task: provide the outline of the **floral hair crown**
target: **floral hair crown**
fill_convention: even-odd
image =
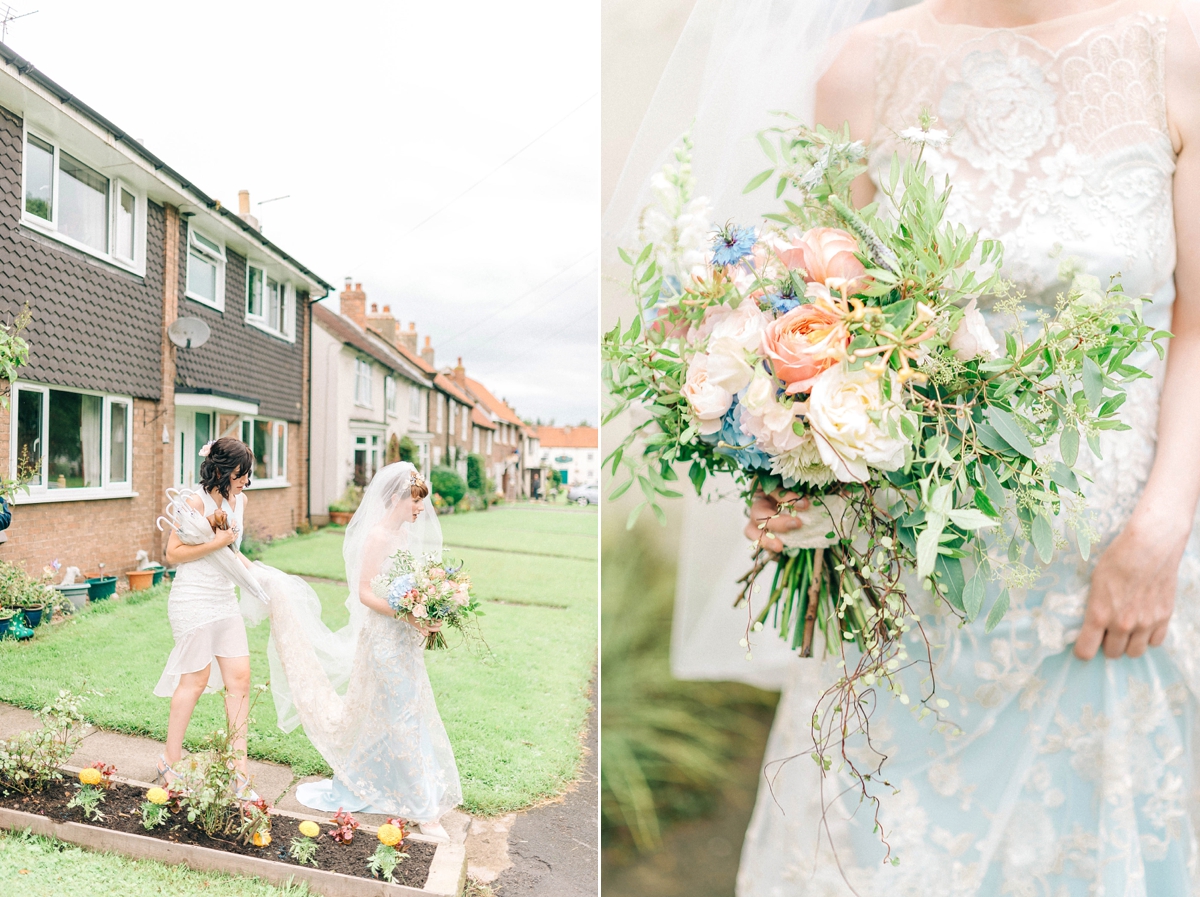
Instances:
[[[206,458],[209,456],[211,448],[215,441],[209,441],[201,447],[198,451],[198,456]]]
[[[411,475],[409,485],[410,489],[419,484],[427,487],[424,480],[418,471],[414,470]]]

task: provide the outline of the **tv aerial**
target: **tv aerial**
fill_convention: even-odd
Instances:
[[[0,3],[0,41],[7,41],[7,27],[10,22],[35,14],[39,10],[36,10],[24,13],[20,13],[10,5],[4,3]]]
[[[182,317],[177,319],[168,328],[168,336],[173,344],[181,348],[199,348],[208,340],[211,334],[210,328],[202,319],[194,317]]]

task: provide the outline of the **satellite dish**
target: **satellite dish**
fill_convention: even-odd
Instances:
[[[201,319],[193,317],[181,317],[171,324],[168,330],[168,336],[175,345],[182,348],[197,348],[203,345],[209,338],[211,334],[209,326]]]

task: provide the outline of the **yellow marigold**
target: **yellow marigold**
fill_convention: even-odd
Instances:
[[[80,770],[79,775],[79,779],[82,784],[95,786],[100,784],[102,780],[102,776],[100,771],[93,767],[88,767]]]
[[[318,824],[310,820],[306,820],[299,824],[299,830],[302,835],[311,838],[317,837],[320,833],[320,828]]]
[[[403,840],[403,834],[397,826],[387,823],[385,823],[378,828],[377,836],[379,841],[388,846],[394,847]]]
[[[268,846],[271,841],[271,837],[269,833],[259,831],[254,833],[252,840],[254,846],[263,847]]]
[[[158,805],[162,805],[167,803],[169,799],[168,791],[160,787],[153,787],[148,790],[147,795],[147,799],[152,803]]]

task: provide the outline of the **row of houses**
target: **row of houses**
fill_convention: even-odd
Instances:
[[[379,467],[408,450],[427,475],[440,464],[467,474],[467,454],[481,454],[498,489],[509,498],[538,496],[558,451],[458,364],[438,369],[428,336],[418,349],[415,323],[403,329],[387,307],[369,306],[361,285],[345,283],[335,311],[327,305],[336,288],[263,235],[244,191],[234,213],[119,128],[0,43],[0,319],[11,321],[27,308],[31,316],[23,335],[31,347],[0,416],[10,438],[0,441],[0,470],[25,480],[1,556],[36,569],[54,559],[86,569],[128,570],[141,548],[160,558],[164,539],[155,526],[168,488],[196,483],[202,445],[219,436],[236,435],[252,447],[255,456],[249,525],[262,537],[278,536],[321,521],[350,484],[365,484]],[[181,337],[208,328],[207,340]]]

